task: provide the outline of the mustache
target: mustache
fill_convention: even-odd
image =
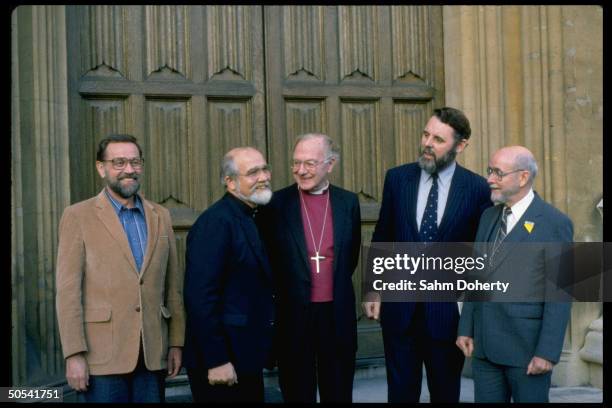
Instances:
[[[253,186],[253,188],[264,187],[270,187],[270,181],[263,181],[265,182],[257,183],[257,184]]]
[[[140,179],[139,178],[139,175],[135,173],[127,173],[125,174],[116,178],[119,180],[121,180],[129,178],[136,180]]]
[[[261,183],[256,185],[251,188],[251,192],[255,192],[258,189],[264,187],[267,189],[271,189],[270,184],[269,182],[264,182],[266,183]]]
[[[427,153],[434,156],[435,158],[435,154],[433,148],[429,147],[426,147],[422,149],[421,154]]]

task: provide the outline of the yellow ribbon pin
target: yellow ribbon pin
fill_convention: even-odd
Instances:
[[[534,227],[534,222],[529,221],[525,221],[524,224],[524,228],[529,232],[527,233],[531,233]]]

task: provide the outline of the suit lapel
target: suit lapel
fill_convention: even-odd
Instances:
[[[263,269],[264,273],[268,279],[272,279],[271,273],[271,269],[268,261],[266,256],[265,256],[260,237],[255,224],[245,217],[241,215],[240,220],[240,224],[247,238],[247,241]]]
[[[346,211],[346,204],[337,194],[335,187],[330,185],[330,189],[329,192],[332,209],[333,223],[333,235],[334,257],[333,266],[334,276],[337,276],[337,272],[338,260],[340,256],[339,252],[342,247],[342,242],[346,236],[347,223],[351,220],[345,215]]]
[[[485,225],[484,235],[483,236],[483,240],[487,241],[492,243],[494,240],[495,228],[497,225],[503,210],[503,205],[497,205],[493,214],[490,218]]]
[[[302,223],[299,193],[297,185],[294,183],[294,187],[290,194],[284,213],[285,218],[287,222],[287,225],[298,249],[304,268],[299,268],[303,276],[302,277],[308,281],[310,281],[310,265],[307,258],[305,238],[304,237],[304,228]]]
[[[98,194],[96,201],[97,214],[96,214],[104,226],[111,235],[128,262],[132,267],[133,271],[138,275],[138,271],[136,266],[134,257],[129,246],[126,234],[116,213],[106,195],[103,189],[100,194]]]
[[[439,238],[443,237],[446,230],[450,224],[451,220],[453,220],[457,217],[460,217],[459,211],[464,197],[465,185],[465,179],[463,169],[457,164],[452,178],[451,179],[451,183],[445,208],[443,211],[443,216],[440,224],[438,228],[438,236]]]
[[[223,198],[226,200],[231,212],[238,220],[241,228],[246,236],[246,240],[253,253],[259,262],[265,275],[268,279],[272,279],[271,269],[267,258],[264,252],[260,235],[255,224],[243,211],[238,203],[228,194]]]
[[[518,221],[510,233],[506,238],[511,242],[526,242],[531,240],[532,236],[526,229],[524,225],[526,220],[532,221],[536,220],[542,216],[542,211],[541,200],[534,192],[534,197],[527,209]]]
[[[530,240],[530,235],[524,227],[524,220],[537,220],[541,215],[539,198],[535,196],[527,209],[504,240],[504,243],[509,245],[501,245],[499,252],[496,256],[495,262],[498,264],[502,262],[512,251],[517,249],[510,243],[526,242]]]
[[[141,197],[141,199],[145,213],[145,218],[147,226],[147,246],[140,274],[144,274],[150,262],[159,237],[159,221],[160,217],[153,205]]]
[[[401,241],[409,241],[418,240],[418,230],[416,220],[416,215],[417,197],[420,180],[420,168],[417,166],[408,169],[405,181],[402,186],[405,190],[404,195],[406,200],[404,203],[407,205],[402,205],[400,211],[405,211],[403,219],[408,220],[408,224],[407,228],[409,229],[408,236],[402,237]]]

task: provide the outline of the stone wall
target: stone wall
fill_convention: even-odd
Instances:
[[[15,384],[46,384],[63,378],[64,363],[60,348],[55,311],[55,262],[57,250],[57,230],[62,211],[70,202],[68,147],[68,114],[65,6],[20,6],[12,13],[12,102],[11,169],[12,251],[11,255],[12,305],[11,316],[14,332],[11,339],[12,379]]]
[[[596,206],[603,196],[603,72],[602,59],[603,9],[598,6],[446,6],[443,11],[444,33],[446,104],[464,110],[473,125],[470,145],[460,160],[469,168],[483,175],[490,155],[500,147],[515,144],[525,145],[533,152],[541,170],[535,182],[535,189],[544,199],[569,215],[575,226],[575,241],[603,241],[603,223]],[[574,303],[561,361],[554,372],[553,383],[560,385],[601,384],[601,380],[591,380],[589,365],[579,354],[590,326],[602,313],[602,303]]]

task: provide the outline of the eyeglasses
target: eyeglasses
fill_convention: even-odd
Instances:
[[[265,166],[258,167],[250,169],[247,173],[243,174],[238,174],[238,175],[250,178],[254,178],[259,176],[259,175],[263,173],[267,175],[271,174],[271,169],[269,165],[265,165]]]
[[[144,158],[136,158],[130,159],[123,157],[114,158],[109,160],[102,160],[102,162],[112,162],[112,167],[116,170],[121,170],[127,166],[128,162],[134,170],[139,170],[143,167],[144,163]]]
[[[524,171],[526,170],[524,169],[518,169],[504,173],[499,169],[495,168],[487,167],[486,172],[488,176],[489,176],[494,173],[498,181],[500,181],[506,176],[517,172]]]
[[[306,170],[311,171],[315,169],[317,167],[322,164],[328,163],[330,161],[330,157],[322,161],[310,160],[303,161],[297,160],[292,160],[290,163],[291,169],[294,171],[299,169],[302,164],[303,164]]]

